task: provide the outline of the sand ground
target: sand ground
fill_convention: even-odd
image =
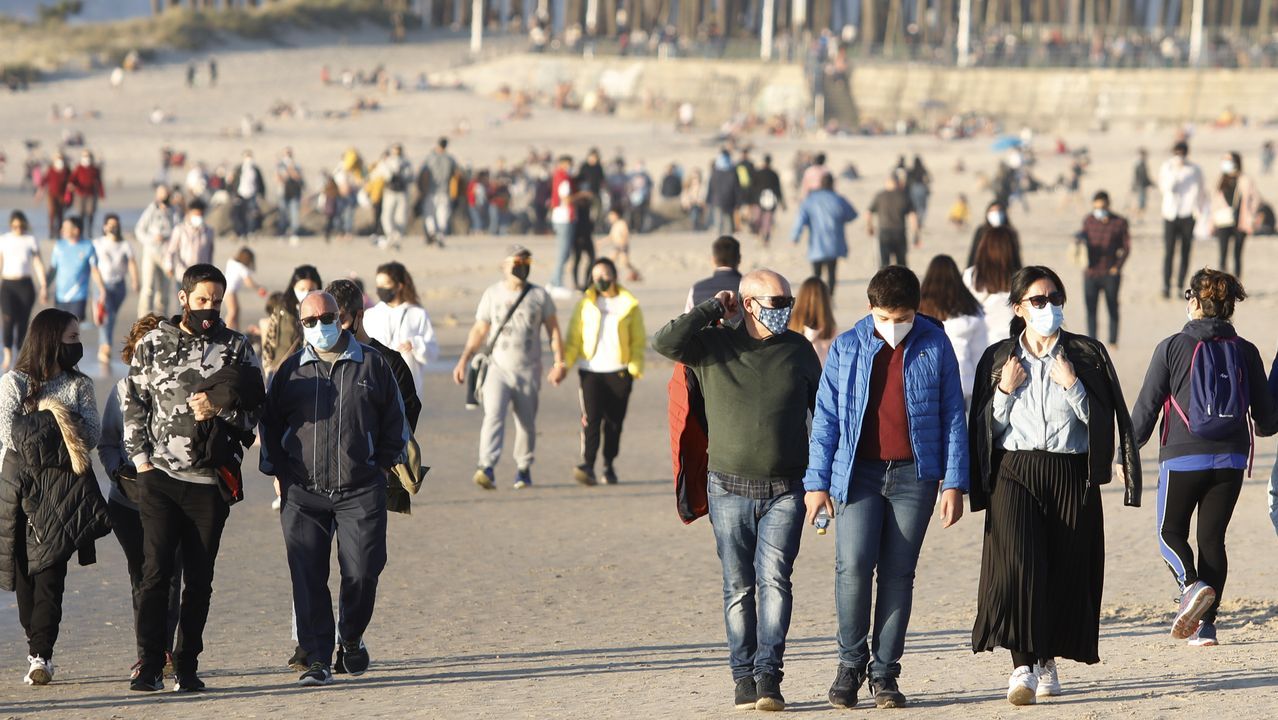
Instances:
[[[58,718],[294,717],[300,715],[437,718],[733,717],[720,602],[720,571],[707,521],[683,527],[673,510],[665,413],[665,385],[671,366],[650,353],[648,373],[632,399],[616,488],[580,488],[569,480],[577,445],[576,380],[543,389],[535,489],[514,492],[509,459],[498,468],[501,489],[483,494],[470,483],[480,416],[462,409],[461,391],[441,372],[430,376],[419,434],[432,470],[412,516],[391,519],[389,566],[383,576],[376,618],[367,636],[375,664],[369,674],[317,691],[298,690],[283,663],[290,653],[288,581],[277,517],[268,507],[269,483],[251,470],[248,501],[233,510],[224,537],[202,667],[211,690],[197,697],[129,694],[125,680],[134,648],[127,576],[117,544],[104,538],[98,565],[70,571],[55,685],[35,689],[22,686],[24,646],[10,595],[0,610],[0,716]],[[1278,598],[1274,532],[1265,513],[1265,482],[1274,460],[1274,441],[1261,440],[1230,531],[1231,571],[1217,649],[1193,650],[1166,637],[1176,589],[1158,555],[1154,532],[1154,482],[1146,481],[1145,508],[1122,508],[1119,489],[1106,488],[1107,575],[1100,665],[1061,667],[1067,695],[1033,709],[1012,709],[1003,698],[1009,665],[1006,653],[972,655],[968,642],[975,609],[982,517],[970,515],[949,531],[932,527],[921,559],[901,687],[914,701],[903,717],[999,718],[1012,716],[1161,718],[1194,714],[1278,716]],[[46,120],[49,103],[72,101],[102,111],[102,120],[78,124],[111,167],[111,205],[141,207],[160,146],[169,143],[211,160],[233,160],[247,141],[220,137],[245,111],[261,115],[273,99],[306,100],[313,108],[345,106],[352,94],[318,85],[318,65],[370,67],[381,60],[408,75],[451,61],[462,51],[459,44],[426,47],[325,46],[223,53],[220,88],[194,92],[181,88],[181,64],[147,69],[114,94],[100,75],[64,81],[0,100],[0,142],[14,160],[22,137],[54,139],[59,128]],[[485,164],[537,146],[582,153],[589,144],[647,159],[654,172],[667,162],[708,163],[710,150],[702,137],[674,135],[667,127],[543,111],[519,124],[496,123],[504,106],[460,92],[442,91],[389,97],[382,112],[347,121],[279,121],[248,143],[264,159],[290,143],[307,170],[327,165],[350,143],[370,154],[392,140],[403,140],[416,160],[436,136],[468,121],[472,131],[453,143],[459,158]],[[354,270],[369,279],[376,264],[396,256],[411,267],[441,336],[443,371],[457,355],[481,289],[495,280],[505,238],[458,238],[442,251],[411,242],[396,254],[361,243],[256,241],[261,279],[279,289],[294,264],[313,261],[328,279]],[[863,208],[898,154],[922,152],[938,178],[925,246],[910,257],[919,272],[934,252],[964,256],[970,232],[943,227],[944,211],[959,191],[982,203],[972,172],[994,168],[987,140],[947,144],[928,138],[759,141],[782,162],[798,147],[827,150],[834,168],[854,160],[868,179],[840,187]],[[795,609],[783,688],[793,710],[812,716],[835,716],[823,700],[836,665],[832,537],[805,533],[794,579]],[[1124,325],[1116,359],[1129,401],[1136,394],[1152,345],[1182,325],[1183,303],[1158,298],[1162,229],[1151,219],[1135,225],[1135,249],[1123,289]],[[654,234],[634,240],[635,260],[647,279],[634,287],[652,331],[680,311],[689,283],[708,272],[709,234]],[[1078,272],[1068,267],[1067,244],[1087,207],[1039,195],[1031,213],[1014,211],[1029,261],[1060,267],[1074,294],[1065,311],[1071,328],[1084,327]],[[1239,307],[1237,325],[1268,356],[1278,340],[1278,261],[1272,240],[1249,241],[1245,279],[1253,296]],[[1170,145],[1170,132],[1066,136],[1067,142],[1090,146],[1095,162],[1084,189],[1109,188],[1122,206],[1135,147]],[[858,221],[836,295],[840,325],[847,328],[864,313],[864,287],[878,258]],[[1194,153],[1213,177],[1220,152],[1239,147],[1251,160],[1264,135],[1258,131],[1199,132]],[[779,240],[769,250],[745,240],[746,267],[772,266],[797,281],[808,274],[804,251]],[[552,240],[527,238],[538,260],[533,280],[545,281]],[[157,131],[143,117],[156,102],[178,114],[178,122]],[[101,368],[86,360],[102,397],[123,366]],[[0,204],[27,206],[9,177]],[[1042,174],[1053,179],[1066,161],[1045,157]],[[1215,245],[1199,244],[1195,262],[1215,261]],[[1278,183],[1262,177],[1261,191],[1274,198]],[[1146,476],[1155,474],[1154,453],[1145,452]],[[950,170],[961,156],[970,170],[962,176]],[[219,262],[235,248],[229,241],[218,244]]]

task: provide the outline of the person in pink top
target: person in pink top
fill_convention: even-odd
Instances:
[[[825,164],[826,158],[825,153],[817,153],[813,159],[813,163],[804,170],[800,187],[800,194],[802,198],[806,198],[809,193],[820,189],[823,178],[831,173]]]

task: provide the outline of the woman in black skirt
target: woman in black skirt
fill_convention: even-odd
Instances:
[[[977,615],[972,636],[973,651],[1011,650],[1014,671],[1009,682],[1008,700],[1022,706],[1061,692],[1055,659],[1063,658],[1091,664],[1098,662],[1099,617],[1104,573],[1103,517],[1098,486],[1111,481],[1116,438],[1126,483],[1125,505],[1140,505],[1140,466],[1130,420],[1115,371],[1102,343],[1061,330],[1066,290],[1054,270],[1033,265],[1017,272],[1012,279],[1009,301],[1014,312],[1009,338],[988,348],[977,369],[971,412],[971,502],[973,511],[987,510]]]

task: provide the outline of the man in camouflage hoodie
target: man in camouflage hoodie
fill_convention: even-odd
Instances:
[[[211,594],[214,564],[228,511],[214,468],[199,460],[201,453],[195,442],[196,423],[216,417],[238,429],[252,431],[258,420],[258,408],[214,407],[206,394],[194,391],[204,380],[226,366],[240,366],[260,373],[256,356],[244,336],[225,327],[218,316],[227,284],[224,275],[213,265],[198,264],[186,269],[178,296],[183,314],[162,323],[136,345],[123,399],[124,445],[138,472],[139,504],[144,536],[144,564],[136,633],[142,653],[140,673],[131,682],[132,691],[162,690],[168,589],[174,568],[172,547],[181,546],[185,583],[174,660],[176,691],[198,691],[205,687],[196,674]]]

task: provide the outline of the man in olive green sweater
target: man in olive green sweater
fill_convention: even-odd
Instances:
[[[735,704],[739,709],[782,710],[785,705],[780,689],[785,641],[791,619],[792,599],[790,578],[799,547],[804,514],[802,479],[807,467],[807,418],[814,405],[821,372],[820,361],[808,340],[787,328],[794,299],[787,280],[775,272],[760,269],[743,277],[739,297],[726,290],[672,321],[654,335],[652,346],[659,354],[692,367],[704,395],[709,439],[708,505],[724,577],[724,610],[735,689]],[[740,328],[723,327],[717,322],[742,310],[745,318]]]

